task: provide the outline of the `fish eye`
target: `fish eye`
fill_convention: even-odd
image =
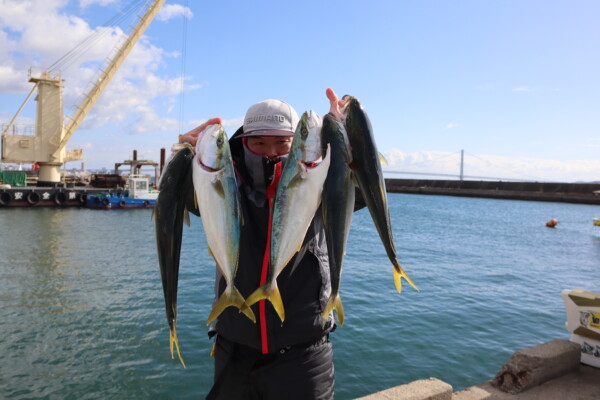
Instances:
[[[217,143],[218,146],[222,146],[224,141],[223,140],[222,138],[218,138],[216,143]]]
[[[304,126],[301,130],[302,137],[303,136],[307,136],[308,134],[308,129],[305,127]]]

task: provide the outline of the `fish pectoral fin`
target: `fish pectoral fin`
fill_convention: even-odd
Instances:
[[[415,290],[420,291],[418,288],[411,279],[405,272],[399,264],[397,266],[393,266],[394,282],[397,290],[400,294],[402,288],[402,284],[401,279],[404,278]]]
[[[264,299],[268,299],[272,304],[280,319],[283,323],[285,316],[284,309],[280,293],[276,283],[274,288],[272,290],[268,282],[254,291],[246,300],[246,304],[248,308],[260,300]]]
[[[217,260],[214,255],[214,254],[211,249],[212,248],[208,247],[208,252],[211,257],[215,260],[216,263],[217,261]]]
[[[185,206],[183,213],[183,219],[186,225],[189,227],[191,226],[191,223],[188,209]]]
[[[322,327],[324,328],[327,321],[330,313],[335,309],[336,310],[338,319],[342,326],[344,322],[344,312],[342,302],[339,294],[329,298],[328,302],[322,314]]]
[[[176,325],[175,321],[173,321],[173,325],[171,329],[170,330],[170,348],[172,359],[174,359],[174,347],[176,348],[179,359],[184,368],[186,368],[186,366],[181,355],[177,336],[176,331]]]
[[[222,180],[220,178],[222,174],[217,174],[212,180],[211,182],[213,190],[222,198],[225,198],[225,190],[223,186]]]
[[[210,314],[207,321],[207,326],[221,314],[227,307],[232,306],[236,307],[255,323],[256,319],[252,310],[248,307],[243,308],[246,304],[244,298],[235,286],[230,293],[226,289],[222,294],[218,300],[214,305]]]
[[[296,164],[296,171],[292,178],[290,180],[288,186],[288,190],[293,188],[301,184],[307,176],[306,167],[301,164],[300,162]]]

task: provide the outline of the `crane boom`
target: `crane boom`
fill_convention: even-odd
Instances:
[[[77,129],[100,96],[120,66],[137,42],[166,0],[154,0],[152,4],[147,9],[145,14],[141,17],[139,22],[128,36],[126,40],[109,63],[76,110],[65,129],[64,135],[57,148],[55,155],[59,153],[65,146]]]

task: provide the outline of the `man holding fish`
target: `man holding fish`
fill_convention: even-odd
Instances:
[[[355,180],[356,171],[351,171],[353,153],[345,130],[346,110],[353,98],[339,100],[332,88],[326,90],[331,110],[324,120],[312,110],[299,117],[291,105],[279,100],[267,100],[255,104],[248,109],[242,126],[227,143],[220,118],[213,118],[179,138],[182,144],[188,143],[195,148],[195,157],[189,148],[177,153],[165,169],[160,185],[176,187],[180,194],[165,193],[165,206],[159,197],[156,208],[157,240],[168,320],[171,331],[171,352],[175,343],[179,352],[175,330],[176,316],[176,296],[180,241],[174,244],[170,230],[180,235],[182,216],[185,208],[201,216],[209,250],[217,263],[216,299],[208,319],[210,337],[216,336],[214,349],[215,365],[214,385],[207,399],[333,399],[334,375],[333,358],[329,334],[335,327],[332,310],[336,310],[339,322],[343,323],[343,311],[339,291],[343,254],[353,211],[363,206],[354,204],[354,183],[363,193],[394,269],[395,284],[400,291],[400,277],[410,280],[399,265],[393,244],[379,160],[366,160],[377,164],[375,185]],[[195,192],[196,203],[188,201]],[[184,167],[175,166],[191,165],[193,173]],[[381,208],[377,214],[371,206]]]

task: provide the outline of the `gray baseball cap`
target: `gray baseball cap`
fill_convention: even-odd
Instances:
[[[290,104],[280,100],[264,100],[253,105],[249,108],[245,116],[243,124],[243,133],[237,137],[260,136],[293,136],[299,120],[298,114]]]

